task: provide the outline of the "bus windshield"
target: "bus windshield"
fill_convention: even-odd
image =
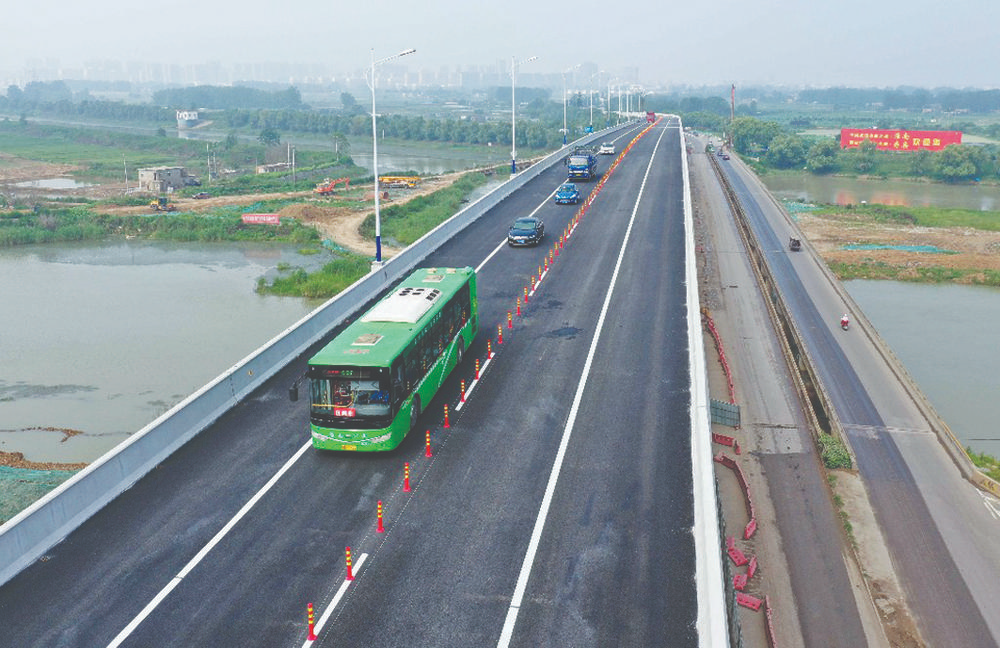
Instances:
[[[312,413],[323,418],[353,419],[384,418],[390,415],[390,393],[385,380],[378,375],[379,371],[371,368],[327,367],[315,367],[311,379],[311,405]]]

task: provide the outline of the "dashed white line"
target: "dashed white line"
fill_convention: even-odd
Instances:
[[[345,579],[335,595],[314,627],[314,633],[318,637],[327,621],[353,581],[349,581]],[[355,574],[354,572],[355,579],[357,578],[362,566],[368,555],[367,553],[362,553],[354,566]],[[307,639],[303,644],[303,648],[311,647],[315,641]]]

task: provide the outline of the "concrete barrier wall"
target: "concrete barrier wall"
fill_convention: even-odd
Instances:
[[[380,269],[367,275],[324,304],[97,460],[0,527],[0,585],[6,582],[62,539],[249,394],[393,282],[400,279],[446,241],[547,169],[560,163],[570,147],[590,144],[627,125],[599,131],[578,140],[529,167],[465,208],[395,256]]]

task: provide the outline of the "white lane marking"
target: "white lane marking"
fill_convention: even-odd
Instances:
[[[327,621],[353,581],[349,581],[345,579],[339,589],[319,620],[314,627],[314,634],[318,637]],[[368,555],[366,552],[359,556],[357,563],[353,566],[355,580],[359,577],[361,568]],[[306,648],[313,645],[314,641],[307,638],[303,644],[303,648]]]
[[[196,555],[145,607],[114,639],[107,648],[116,648],[131,635],[134,631],[170,593],[228,533],[278,481],[294,464],[305,452],[312,445],[310,440],[300,448],[282,467]]]
[[[118,648],[173,590],[228,533],[277,482],[305,452],[311,446],[311,441],[303,445],[282,467],[199,552],[177,575],[172,578],[128,625],[108,644],[108,648]],[[505,239],[490,253],[476,269],[477,274],[493,256],[507,243]],[[538,212],[557,191],[558,187],[528,215],[532,216]],[[485,362],[480,371],[484,373],[492,358]],[[333,607],[330,607],[321,620],[321,624],[325,621]],[[363,554],[357,565],[358,569],[368,554]],[[340,591],[331,605],[335,605],[341,595]],[[478,380],[471,384],[467,394],[468,395]],[[461,402],[455,409],[461,410]],[[542,282],[540,277],[536,287]],[[341,590],[347,590],[343,584]],[[320,625],[315,630],[318,634]]]
[[[984,504],[988,510],[991,516],[995,519],[1000,519],[1000,502],[993,496],[981,492],[980,494],[983,499]]]
[[[497,646],[501,648],[507,648],[512,638],[513,632],[546,520],[582,398],[614,290],[649,174],[660,143],[667,130],[663,129],[652,154],[643,179],[607,291],[587,357],[555,460],[518,578],[502,631]]]

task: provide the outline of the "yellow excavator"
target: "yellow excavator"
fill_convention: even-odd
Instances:
[[[159,198],[149,203],[149,205],[154,211],[161,212],[174,212],[178,208],[172,203],[170,203],[166,197],[159,197]]]

